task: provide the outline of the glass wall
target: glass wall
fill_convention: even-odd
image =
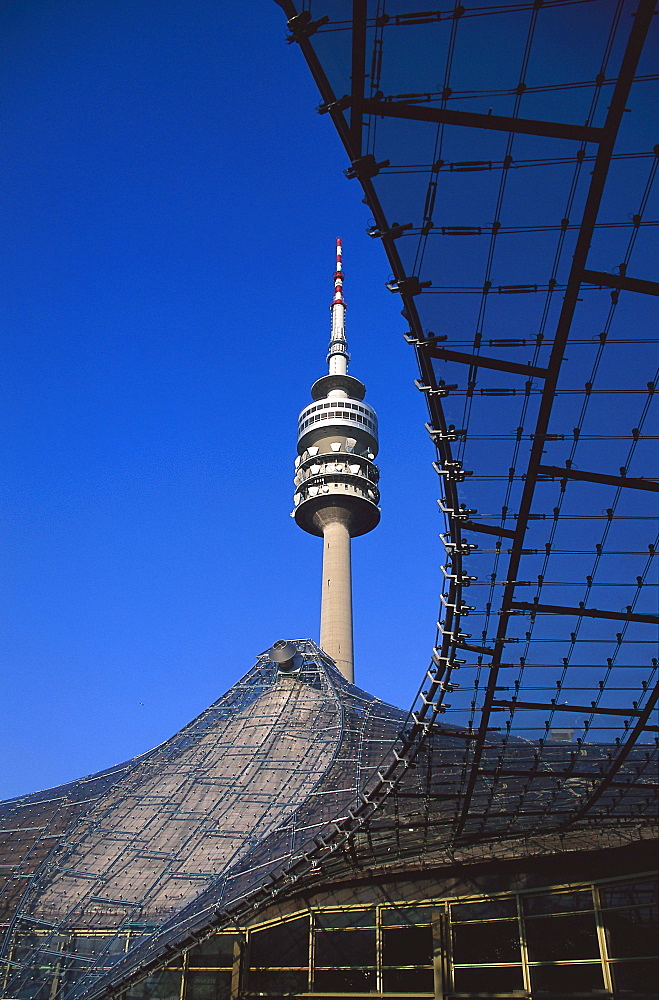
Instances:
[[[242,934],[218,933],[185,954],[178,962],[130,991],[128,1000],[237,1000],[255,997],[369,997],[378,996],[456,1000],[479,997],[560,1000],[598,997],[619,1000],[650,1000],[659,996],[657,958],[657,879],[645,876],[539,890],[398,904],[392,901],[372,906],[310,908],[281,920],[254,926]]]
[[[246,1000],[257,997],[397,997],[452,1000],[475,998],[562,1000],[597,997],[612,1000],[659,1000],[658,923],[658,881],[650,875],[569,886],[399,904],[391,900],[372,906],[314,907],[238,932],[215,933],[124,994],[124,1000]],[[114,934],[101,932],[69,935],[57,943],[62,984],[70,977],[71,966],[120,946]],[[47,1000],[48,994],[35,989],[34,1000]]]

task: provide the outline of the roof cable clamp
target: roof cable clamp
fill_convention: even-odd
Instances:
[[[447,385],[444,381],[440,381],[436,386],[432,386],[426,385],[417,379],[414,382],[415,387],[421,392],[425,393],[429,396],[436,396],[440,398],[447,397],[451,391],[456,390],[459,386],[456,384]]]
[[[451,442],[464,441],[466,436],[466,431],[463,429],[458,429],[452,424],[445,430],[435,428],[430,424],[426,422],[425,428],[431,439],[434,443],[441,442]]]
[[[377,162],[372,154],[367,154],[352,161],[351,167],[344,170],[344,175],[349,179],[367,180],[376,176],[382,168],[388,167],[390,163],[389,159]]]
[[[439,650],[435,648],[432,653],[432,661],[438,669],[459,669],[459,666],[465,664],[467,660],[451,656],[445,656],[441,655]],[[436,681],[436,678],[431,678],[435,681]]]
[[[425,337],[419,337],[410,331],[402,335],[408,344],[421,347],[434,346],[438,343],[448,341],[448,335],[438,335],[428,331]]]
[[[386,288],[393,293],[397,292],[403,295],[414,296],[420,294],[423,290],[432,286],[432,280],[420,281],[417,276],[411,275],[398,280],[394,279],[390,281],[386,282]],[[388,165],[388,160],[385,164]]]
[[[451,643],[456,644],[464,642],[471,638],[472,634],[461,632],[462,631],[453,632],[444,628],[444,623],[440,622],[437,623],[439,632],[444,636],[448,637]]]
[[[366,230],[367,234],[372,238],[379,238],[395,240],[401,236],[407,231],[413,228],[413,223],[401,224],[394,222],[389,229],[380,229],[377,225],[370,227]]]
[[[440,532],[439,537],[446,551],[452,553],[459,553],[462,555],[468,555],[478,548],[477,543],[470,543],[464,540],[456,541],[449,538],[444,534]]]
[[[449,573],[447,567],[441,564],[440,568],[443,574],[446,579],[455,581],[458,584],[462,586],[469,586],[471,582],[474,582],[478,580],[478,576],[470,576],[463,573],[455,574]]]
[[[450,603],[446,598],[442,592],[440,595],[440,599],[443,605],[448,609],[454,611],[454,613],[463,617],[467,617],[470,612],[476,610],[476,606],[470,606],[462,604],[459,605]]]
[[[289,44],[302,42],[312,35],[321,27],[330,21],[328,14],[315,21],[311,19],[311,14],[307,9],[291,17],[287,22],[287,26],[290,32],[286,39]]]
[[[463,470],[462,463],[458,460],[446,460],[441,464],[435,461],[432,465],[436,473],[440,476],[445,476],[449,482],[462,482],[468,477],[473,475],[473,471]]]
[[[442,496],[437,502],[441,511],[453,520],[469,520],[470,518],[478,513],[477,509],[469,509],[462,503],[457,510],[447,505],[447,498]]]
[[[347,95],[344,96],[335,100],[319,105],[316,109],[318,113],[322,115],[335,110],[340,111],[346,110],[350,106],[351,98]]]

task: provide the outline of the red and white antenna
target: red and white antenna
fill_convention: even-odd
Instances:
[[[347,305],[343,297],[343,279],[344,275],[342,261],[342,242],[339,237],[336,241],[336,267],[334,275],[334,296],[330,307],[332,316],[331,333],[328,356],[329,374],[347,374],[349,358],[345,333],[345,313]]]
[[[339,237],[336,241],[336,267],[334,277],[335,288],[332,308],[337,304],[341,304],[345,307],[345,303],[342,290],[343,282],[342,251],[342,242]]]

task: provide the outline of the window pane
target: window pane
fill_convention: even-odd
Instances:
[[[452,927],[453,951],[453,960],[458,964],[468,963],[513,962],[521,961],[519,938],[517,921],[504,920],[489,923],[459,924]]]
[[[186,978],[186,1000],[230,1000],[231,990],[231,971],[211,972],[198,972],[194,971],[189,973]]]
[[[603,990],[603,979],[602,970],[599,964],[592,965],[553,965],[531,968],[531,980],[533,989],[561,994],[566,997],[571,997],[576,993],[599,992]]]
[[[248,978],[248,990],[267,996],[273,994],[279,998],[283,992],[306,992],[308,987],[308,971],[280,970],[276,971],[268,970],[250,970]]]
[[[235,935],[215,935],[191,949],[188,955],[188,967],[193,968],[206,968],[210,967],[229,968],[233,965],[233,955]]]
[[[632,908],[605,912],[603,916],[605,926],[608,933],[608,945],[610,958],[655,956],[659,937],[658,912],[656,907],[636,907]]]
[[[153,975],[129,990],[126,995],[131,1000],[179,1000],[181,987],[181,973],[163,971]]]
[[[659,884],[654,880],[646,880],[637,882],[621,884],[600,889],[600,901],[602,908],[638,905],[650,905],[657,902]]]
[[[327,970],[319,970],[315,973],[314,988],[318,991],[324,991],[335,990],[344,992],[349,991],[359,992],[365,990],[376,989],[376,979],[375,970],[358,969],[352,970],[343,970],[329,969]]]
[[[528,914],[572,913],[576,911],[593,910],[593,901],[591,889],[560,893],[548,893],[525,897],[523,901],[524,912]]]
[[[428,907],[403,907],[394,909],[388,909],[381,911],[381,921],[384,926],[416,924],[431,924],[432,920],[432,908]]]
[[[12,957],[14,961],[20,964],[30,958],[34,949],[39,947],[40,943],[38,935],[22,932],[17,937]],[[64,942],[62,939],[55,942],[52,947],[55,951],[59,944]]]
[[[458,969],[454,969],[454,988],[457,993],[502,993],[523,989],[523,975],[521,967],[513,967]]]
[[[303,917],[298,919],[282,923],[260,931],[253,932],[250,936],[249,967],[265,967],[308,966],[308,951],[309,917]]]
[[[422,926],[416,927],[408,927],[383,929],[383,964],[388,966],[397,965],[432,965],[433,957],[433,945],[431,928]]]
[[[504,898],[467,903],[455,904],[451,906],[451,921],[479,920],[500,917],[513,917],[517,916],[516,902],[514,898]]]
[[[376,966],[375,937],[375,930],[356,930],[352,931],[322,930],[315,934],[315,964],[322,967],[327,966],[335,967],[348,966]]]
[[[316,925],[323,928],[360,927],[374,927],[376,922],[376,914],[375,909],[364,909],[364,910],[330,911],[323,912],[316,915]]]
[[[432,993],[434,989],[434,975],[432,970],[411,970],[383,970],[383,988],[385,992],[393,992],[398,990],[407,992],[418,991],[424,991]]]
[[[549,961],[599,957],[599,951],[594,914],[590,913],[528,919],[525,921],[527,943],[530,961]]]
[[[76,954],[92,956],[101,954],[103,951],[106,955],[112,955],[123,954],[126,949],[126,937],[124,933],[123,935],[108,936],[96,936],[76,935],[68,950]]]
[[[654,959],[648,961],[616,963],[611,965],[614,981],[614,985],[617,991],[627,991],[637,993],[644,997],[644,1000],[655,1000],[659,994],[659,960]]]
[[[17,994],[21,1000],[49,1000],[52,983],[48,980],[39,982],[33,981],[21,987]]]

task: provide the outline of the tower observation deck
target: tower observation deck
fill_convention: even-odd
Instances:
[[[334,276],[334,294],[331,306],[331,333],[327,358],[328,374],[318,379],[311,387],[312,402],[303,409],[299,417],[295,483],[296,487],[294,517],[299,527],[324,539],[321,602],[320,645],[334,660],[345,677],[352,682],[354,677],[351,578],[351,538],[372,531],[380,520],[378,480],[379,472],[374,463],[378,450],[378,429],[376,412],[364,400],[366,389],[362,382],[348,374],[349,357],[345,332],[346,303],[343,296],[342,242],[338,239],[336,245],[336,268]]]

